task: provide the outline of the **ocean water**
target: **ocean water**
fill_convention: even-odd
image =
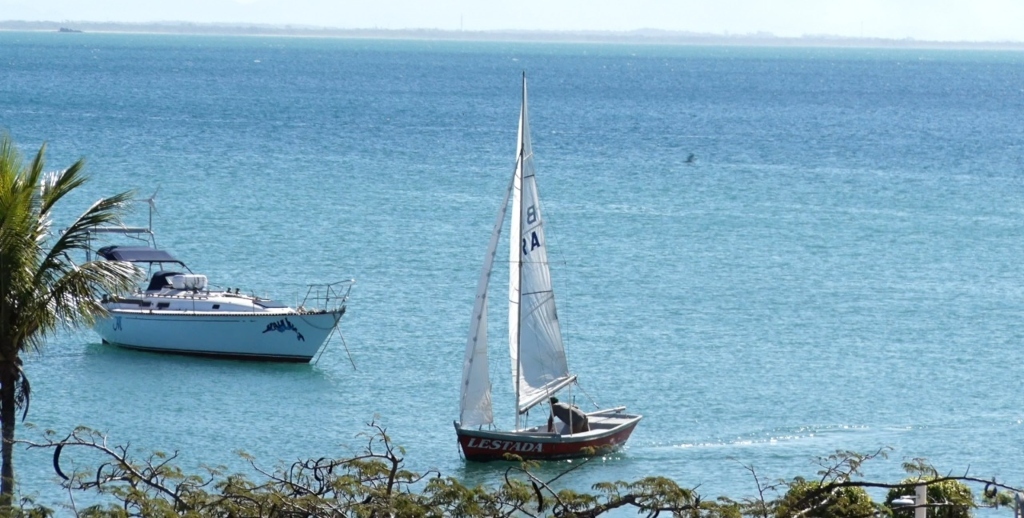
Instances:
[[[142,451],[177,451],[183,467],[211,464],[246,470],[235,452],[243,449],[267,467],[312,457],[358,453],[370,420],[382,422],[414,471],[436,470],[472,483],[498,483],[501,467],[463,462],[454,436],[459,378],[475,285],[494,217],[513,168],[521,73],[529,75],[533,139],[556,290],[571,367],[580,377],[579,404],[623,405],[646,416],[625,449],[559,479],[567,488],[586,489],[595,482],[664,475],[709,497],[755,497],[754,469],[761,480],[815,475],[815,458],[842,449],[866,453],[891,446],[889,458],[866,465],[869,479],[897,481],[903,460],[924,457],[941,469],[1024,486],[1024,238],[1024,54],[1011,52],[422,42],[286,38],[0,33],[0,124],[28,156],[46,141],[51,169],[85,156],[92,181],[61,207],[64,222],[100,196],[131,189],[144,198],[157,190],[154,224],[159,243],[219,285],[247,287],[292,302],[309,282],[358,279],[341,332],[315,365],[275,365],[154,355],[105,347],[90,330],[63,332],[25,360],[34,395],[23,440],[88,425]],[[47,454],[19,449],[16,460],[21,492],[47,502],[63,502]],[[513,422],[508,364],[496,349],[492,374],[499,425]],[[491,343],[501,345],[505,335],[503,308],[492,304]],[[65,455],[65,471],[89,462]],[[144,204],[128,222],[146,224]],[[562,463],[541,469],[548,476],[570,466]]]

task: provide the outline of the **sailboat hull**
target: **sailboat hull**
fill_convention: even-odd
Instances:
[[[336,311],[320,313],[298,314],[293,310],[260,313],[117,310],[110,310],[109,316],[98,318],[95,329],[105,342],[124,348],[173,354],[262,361],[308,363],[323,346],[345,311],[343,307]]]
[[[642,416],[604,411],[587,414],[592,430],[576,434],[548,432],[545,426],[513,431],[479,430],[461,428],[457,422],[455,426],[462,452],[467,460],[478,461],[508,460],[508,454],[531,460],[556,460],[601,455],[618,449],[625,444]]]

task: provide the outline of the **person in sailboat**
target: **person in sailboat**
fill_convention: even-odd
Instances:
[[[560,402],[554,396],[549,400],[553,416],[557,418],[568,426],[571,434],[581,433],[590,430],[588,418],[584,412],[576,406]],[[553,417],[549,417],[548,426],[548,431],[554,431]]]

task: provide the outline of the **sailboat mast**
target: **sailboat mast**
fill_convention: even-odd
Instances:
[[[518,182],[519,193],[514,193],[516,201],[519,205],[514,220],[516,228],[513,234],[516,238],[513,242],[517,250],[522,239],[522,208],[523,198],[522,194],[524,155],[524,133],[526,129],[526,80],[524,71],[522,85],[522,100],[519,130],[519,141],[516,174],[513,190]],[[516,332],[516,368],[515,429],[520,429],[520,415],[519,411],[520,401],[521,368],[522,364],[521,346],[522,292],[522,256],[520,252],[515,263],[519,280],[517,284],[519,291],[517,305],[517,315],[515,328]]]

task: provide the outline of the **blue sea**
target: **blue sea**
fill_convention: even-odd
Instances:
[[[889,457],[864,466],[869,480],[896,482],[907,459],[926,458],[941,471],[1024,484],[1024,53],[989,51],[500,43],[0,32],[0,125],[29,157],[45,142],[49,169],[59,169],[84,156],[92,180],[61,207],[55,231],[99,197],[133,189],[143,199],[156,191],[156,241],[221,286],[238,286],[294,303],[309,283],[355,278],[357,283],[340,331],[315,365],[277,365],[156,355],[106,347],[90,329],[62,332],[25,360],[33,402],[18,438],[38,441],[46,428],[63,434],[82,424],[138,451],[178,452],[180,466],[221,465],[256,476],[235,453],[243,449],[266,469],[308,458],[350,456],[362,450],[370,420],[383,424],[413,471],[437,470],[472,484],[499,484],[504,467],[463,461],[451,423],[457,418],[459,381],[476,283],[493,222],[514,166],[521,73],[528,76],[534,148],[556,293],[571,369],[580,376],[579,404],[623,405],[645,416],[624,451],[590,462],[557,482],[584,491],[596,482],[664,475],[709,497],[756,497],[756,481],[816,475],[816,458],[842,449],[868,453],[891,446]],[[498,425],[513,423],[500,279],[491,306],[492,375]],[[55,506],[69,499],[58,487],[48,452],[19,449],[15,458],[21,493]],[[64,471],[96,465],[66,452]],[[148,224],[144,202],[127,218],[130,225]],[[575,464],[563,462],[539,469],[548,478]]]

